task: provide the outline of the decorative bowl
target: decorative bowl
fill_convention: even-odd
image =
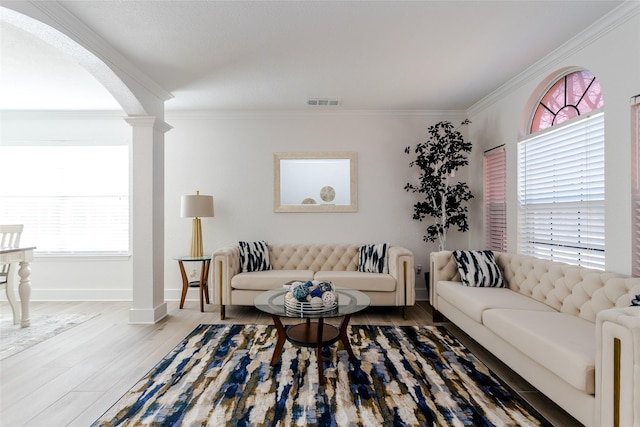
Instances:
[[[286,310],[300,315],[307,314],[312,314],[325,313],[336,309],[338,305],[338,296],[330,282],[323,282],[315,281],[291,281],[283,286],[289,290],[285,296],[284,303]]]

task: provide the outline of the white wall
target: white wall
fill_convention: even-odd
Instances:
[[[180,195],[200,193],[214,195],[216,217],[202,219],[205,252],[210,253],[218,248],[237,244],[238,240],[264,239],[271,242],[311,243],[318,242],[372,243],[383,242],[405,246],[414,252],[417,263],[428,269],[428,254],[438,246],[423,242],[424,225],[412,219],[414,196],[403,189],[406,182],[416,176],[418,172],[408,167],[412,157],[404,153],[404,148],[426,139],[428,126],[440,120],[462,121],[463,115],[458,112],[443,114],[420,112],[351,112],[322,110],[305,112],[216,113],[204,112],[167,114],[166,121],[175,127],[165,135],[165,299],[179,300],[181,281],[176,257],[189,253],[192,220],[179,217]],[[273,213],[273,152],[355,151],[358,155],[358,211],[354,213]],[[32,300],[69,300],[132,299],[132,267],[130,258],[72,259],[39,257],[32,265]],[[88,113],[23,113],[2,114],[2,140],[53,139],[123,139],[130,142],[131,130],[120,114]],[[449,247],[466,247],[466,236],[452,232]],[[427,297],[422,274],[417,280],[417,295],[421,300]],[[196,289],[191,289],[188,298],[197,301]],[[187,263],[187,271],[191,272],[195,264]]]
[[[404,153],[404,148],[425,140],[428,126],[442,119],[461,121],[462,115],[453,113],[447,116],[418,113],[333,112],[324,110],[304,112],[283,112],[167,114],[166,121],[175,127],[166,136],[165,224],[166,228],[165,253],[166,257],[165,280],[168,298],[177,298],[181,283],[177,264],[173,257],[187,254],[189,249],[191,224],[189,219],[179,217],[180,195],[200,193],[214,195],[216,217],[202,219],[205,253],[221,247],[237,245],[237,241],[263,239],[270,242],[309,243],[367,243],[386,242],[407,247],[414,252],[417,264],[428,266],[428,253],[438,246],[422,242],[423,224],[412,220],[414,196],[404,191],[404,186],[415,171],[409,168],[410,156]],[[355,151],[358,155],[358,211],[354,213],[273,213],[273,152],[318,152],[322,151]],[[452,234],[450,244],[466,247],[466,238]],[[422,275],[418,281],[417,294],[421,299],[427,296]]]
[[[407,166],[411,158],[404,153],[404,147],[425,140],[428,126],[442,119],[458,122],[463,118],[461,113],[433,114],[414,112],[358,112],[314,110],[307,112],[214,113],[210,112],[166,113],[166,121],[175,128],[165,135],[166,160],[165,179],[165,298],[178,300],[181,281],[175,257],[189,253],[191,221],[179,216],[180,196],[198,191],[214,195],[216,217],[203,219],[204,244],[206,252],[244,240],[265,239],[271,242],[387,242],[407,247],[415,253],[416,263],[428,268],[428,254],[438,246],[422,242],[425,225],[412,220],[414,197],[403,190],[404,184],[418,173]],[[623,273],[631,272],[630,142],[629,97],[640,93],[640,20],[637,3],[629,2],[610,19],[617,19],[615,27],[600,25],[559,49],[470,109],[468,113],[473,122],[468,132],[474,147],[470,167],[458,176],[469,181],[475,196],[470,217],[471,232],[465,234],[451,233],[448,248],[482,248],[482,151],[500,144],[507,144],[509,250],[515,251],[517,239],[516,184],[516,142],[523,131],[531,95],[544,80],[565,67],[584,67],[595,73],[604,90],[606,115],[607,243],[607,269]],[[358,155],[358,213],[273,213],[273,152],[356,151]],[[38,259],[32,265],[33,299],[119,299],[130,300],[132,293],[132,259]],[[2,139],[57,138],[130,138],[131,128],[118,116],[87,113],[76,116],[63,113],[2,113]],[[418,299],[426,296],[423,278],[419,277],[417,283]],[[191,290],[189,297],[197,301],[197,294]]]
[[[630,157],[631,143],[630,98],[640,93],[640,19],[638,4],[626,4],[624,10],[614,14],[615,25],[609,26],[609,19],[576,38],[472,108],[468,111],[472,123],[469,136],[476,143],[470,172],[479,179],[474,180],[476,193],[481,185],[483,151],[501,144],[506,144],[507,154],[508,228],[508,250],[514,253],[517,249],[517,141],[525,132],[533,106],[544,87],[545,81],[555,77],[564,70],[576,67],[585,68],[593,72],[600,83],[604,95],[605,127],[606,228],[606,269],[623,274],[631,274],[631,162]],[[473,205],[475,221],[470,234],[470,248],[481,247],[483,237],[481,198],[477,198]]]

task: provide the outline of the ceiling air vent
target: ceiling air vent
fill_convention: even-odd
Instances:
[[[311,98],[307,100],[307,105],[312,106],[339,106],[341,102],[342,101],[338,99],[316,98]]]

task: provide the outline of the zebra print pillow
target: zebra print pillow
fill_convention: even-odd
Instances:
[[[240,264],[242,272],[247,272],[271,270],[269,255],[268,245],[266,241],[261,241],[249,242],[239,241],[240,253]]]
[[[463,284],[467,286],[478,287],[504,287],[501,271],[497,265],[493,252],[488,250],[484,251],[465,251],[455,250],[453,255],[458,265],[458,270],[460,274]]]
[[[634,297],[631,302],[631,306],[640,306],[640,294],[635,295],[635,299]]]
[[[358,270],[360,272],[383,273],[388,273],[387,250],[388,244],[385,243],[381,244],[373,244],[363,245],[359,247]]]

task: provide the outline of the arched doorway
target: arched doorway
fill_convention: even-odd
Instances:
[[[164,122],[164,102],[173,97],[139,71],[83,24],[56,2],[5,2],[0,9],[0,20],[15,26],[43,40],[73,58],[98,80],[115,99],[125,112],[125,119],[132,127],[131,142],[132,175],[131,184],[131,218],[133,305],[129,317],[130,323],[154,323],[166,316],[167,312],[164,296],[164,268],[163,264],[164,248],[164,135],[171,127]]]

